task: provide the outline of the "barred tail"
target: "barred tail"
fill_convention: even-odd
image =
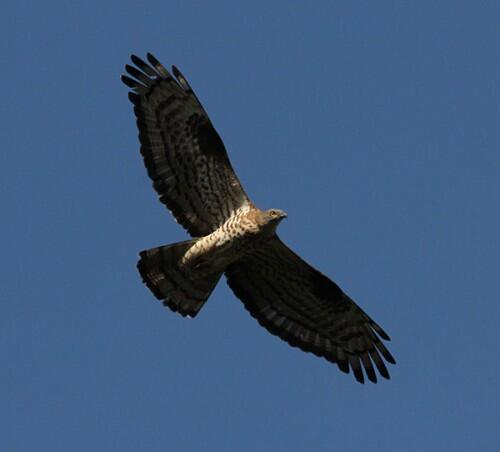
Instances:
[[[146,250],[140,253],[140,259],[137,266],[144,282],[156,297],[172,310],[179,313],[183,316],[195,317],[215,287],[222,273],[206,276],[206,274],[199,278],[192,274],[188,274],[180,268],[179,263],[185,253],[196,241],[196,239]]]

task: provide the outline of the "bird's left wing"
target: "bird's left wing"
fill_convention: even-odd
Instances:
[[[122,76],[122,81],[133,90],[129,94],[130,101],[134,104],[141,145],[141,150],[148,173],[161,200],[171,211],[180,224],[185,227],[192,236],[203,236],[212,232],[223,223],[239,208],[250,203],[231,165],[222,140],[214,128],[208,116],[189,84],[177,68],[173,67],[174,78],[155,57],[148,53],[147,57],[149,64],[134,55],[130,58],[136,66],[126,65],[127,75]]]
[[[291,345],[313,353],[337,364],[342,371],[348,372],[351,368],[357,381],[364,382],[362,366],[369,380],[373,382],[377,381],[373,363],[382,376],[388,379],[389,374],[382,358],[391,363],[395,363],[394,358],[382,343],[380,338],[390,340],[387,334],[350,298],[331,280],[308,264],[287,247],[276,235],[275,237],[251,254],[232,264],[226,272],[229,285],[237,297],[241,299],[248,310],[267,330],[283,339]]]

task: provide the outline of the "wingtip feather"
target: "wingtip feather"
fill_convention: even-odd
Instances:
[[[132,89],[137,89],[141,86],[140,83],[130,77],[126,75],[121,75],[120,79],[125,85]]]

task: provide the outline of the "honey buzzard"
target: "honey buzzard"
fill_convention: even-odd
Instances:
[[[396,362],[380,339],[389,340],[389,336],[334,282],[304,261],[283,243],[276,233],[277,226],[287,215],[279,209],[260,210],[251,201],[243,189],[232,167],[221,139],[188,82],[176,67],[172,68],[173,77],[153,55],[147,54],[148,64],[133,54],[131,59],[135,66],[127,65],[122,80],[131,90],[128,95],[134,107],[145,166],[161,201],[194,239],[141,251],[138,269],[145,284],[163,304],[184,316],[196,317],[223,274],[232,290],[261,325],[293,346],[325,358],[347,374],[351,369],[357,381],[364,383],[363,369],[369,381],[377,382],[376,368],[381,376],[388,379],[389,374],[383,359],[390,363]]]

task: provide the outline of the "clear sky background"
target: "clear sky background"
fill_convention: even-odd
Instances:
[[[2,98],[0,104],[2,240],[0,342],[0,449],[4,451],[464,451],[489,451],[498,448],[500,388],[499,332],[500,4],[494,1],[266,2],[164,1],[8,2],[2,8],[0,33]],[[143,56],[149,50],[167,65],[177,64],[190,81],[223,138],[236,171],[250,196],[262,208],[279,207],[290,215],[280,228],[281,237],[306,259],[331,277],[392,335],[391,350],[399,364],[390,367],[392,380],[362,386],[327,362],[294,349],[262,329],[222,281],[196,320],[186,320],[162,307],[142,284],[135,267],[138,251],[187,238],[154,194],[141,160],[132,109],[119,78],[131,52]]]

